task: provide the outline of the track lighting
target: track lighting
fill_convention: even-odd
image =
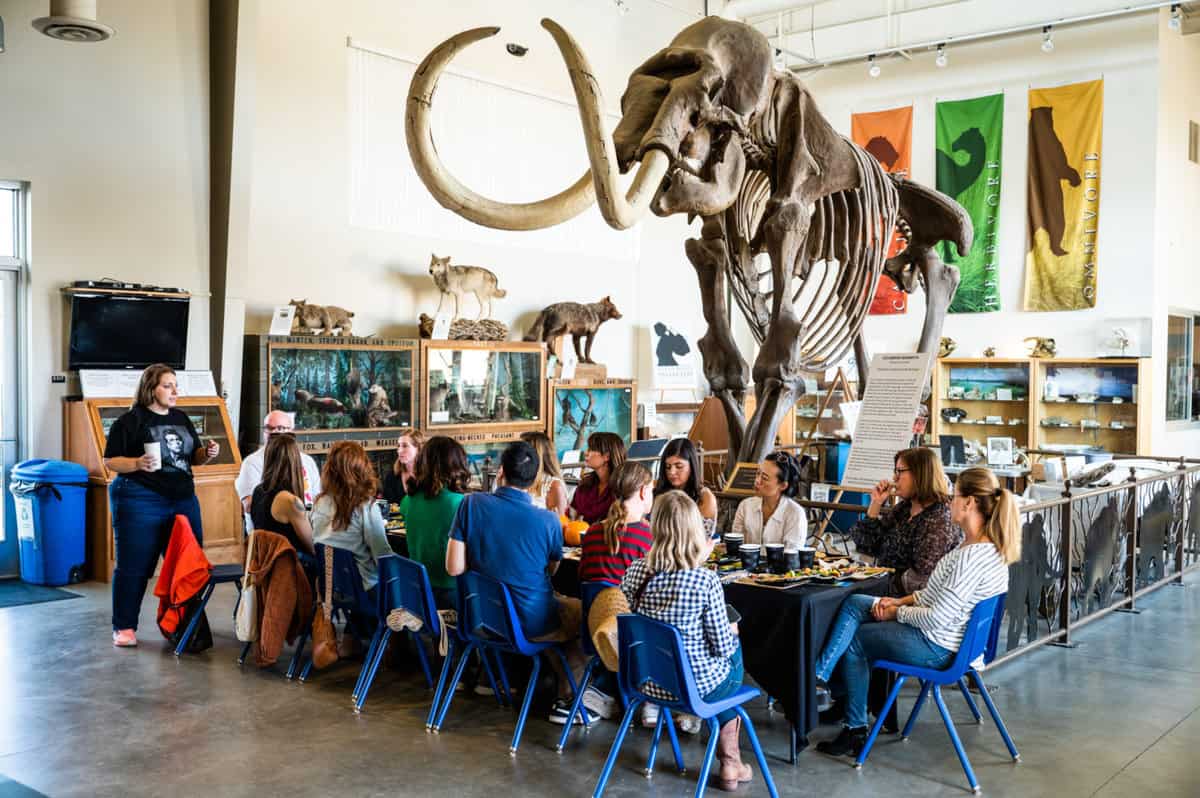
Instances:
[[[946,67],[948,63],[948,58],[945,49],[945,44],[939,44],[937,47],[937,53],[935,61],[936,66],[940,68]]]
[[[881,69],[876,60],[876,56],[873,54],[868,57],[869,68],[868,69],[868,75],[872,78],[878,78],[881,73]]]
[[[1045,25],[1042,30],[1042,37],[1041,50],[1045,53],[1050,53],[1054,51],[1055,46],[1052,38],[1053,34],[1051,25]]]
[[[1180,4],[1176,3],[1171,6],[1170,15],[1168,22],[1168,27],[1174,31],[1180,31],[1182,24],[1182,13]]]
[[[613,0],[614,4],[621,15],[625,15],[630,11],[629,0]]]

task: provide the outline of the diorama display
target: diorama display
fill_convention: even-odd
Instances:
[[[478,309],[475,320],[491,317],[493,299],[503,298],[507,295],[506,291],[498,287],[498,280],[495,274],[486,268],[475,266],[450,265],[451,256],[439,258],[435,253],[431,253],[429,273],[441,295],[437,311],[440,312],[447,296],[452,297],[454,304],[454,318],[459,318],[464,296],[468,293],[473,294],[478,304]]]
[[[550,435],[559,458],[567,451],[586,449],[588,435],[597,432],[610,432],[620,435],[627,448],[636,438],[636,419],[637,413],[636,382],[624,380],[606,380],[602,382],[584,384],[551,381],[549,391],[552,415]]]
[[[422,425],[427,431],[448,433],[453,429],[498,430],[513,432],[545,429],[544,412],[545,350],[541,344],[520,342],[426,341],[422,342],[423,407]]]
[[[586,59],[575,41],[555,22],[543,20],[567,62],[583,124],[591,171],[563,192],[532,203],[506,204],[480,196],[455,179],[440,160],[431,133],[432,106],[439,77],[452,58],[468,45],[495,35],[497,28],[480,28],[455,35],[434,49],[416,70],[406,106],[406,138],[416,172],[440,204],[477,224],[516,231],[549,227],[578,215],[596,200],[609,226],[627,230],[650,210],[661,216],[680,214],[703,217],[701,236],[687,241],[686,252],[697,273],[708,330],[698,342],[711,391],[722,402],[735,461],[758,462],[774,444],[776,432],[803,391],[802,372],[823,371],[840,363],[853,347],[860,367],[860,388],[869,379],[862,327],[876,285],[884,272],[907,293],[924,288],[927,308],[918,349],[933,352],[958,281],[957,268],[944,264],[933,247],[949,240],[964,257],[972,244],[971,222],[963,208],[942,193],[887,175],[871,155],[834,131],[797,75],[775,69],[772,45],[750,25],[708,16],[690,25],[631,75],[622,105],[625,111],[611,138],[606,131],[605,104]],[[757,399],[753,417],[742,412],[751,370],[734,342],[729,291],[760,345],[752,374]],[[638,170],[627,193],[617,185],[617,171]],[[895,231],[906,241],[905,249],[889,259],[886,252]],[[753,261],[764,252],[770,257],[769,282]]]
[[[293,318],[292,334],[306,334],[330,336],[352,336],[352,320],[354,313],[338,306],[330,305],[326,306],[310,304],[305,300],[293,300],[288,303],[296,308]]]
[[[544,342],[553,346],[553,340],[570,333],[577,362],[592,365],[591,351],[595,336],[601,324],[606,321],[623,318],[610,297],[606,296],[598,302],[585,304],[566,302],[552,304],[539,313],[525,335],[524,340]],[[563,352],[552,352],[561,359]],[[585,345],[581,351],[581,339]]]

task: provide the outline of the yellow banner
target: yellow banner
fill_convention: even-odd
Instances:
[[[1027,198],[1027,246],[1024,309],[1028,311],[1053,311],[1089,308],[1096,304],[1103,102],[1103,80],[1029,91],[1028,175]]]

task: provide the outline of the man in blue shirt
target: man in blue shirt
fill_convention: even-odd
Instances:
[[[446,571],[453,577],[472,569],[502,582],[509,588],[523,633],[531,640],[569,641],[578,637],[581,615],[580,601],[556,595],[550,580],[562,557],[563,536],[560,521],[554,513],[534,506],[527,490],[534,482],[539,468],[537,451],[523,440],[511,444],[502,452],[495,493],[471,493],[461,502],[450,531],[446,557]],[[559,699],[551,718],[568,715],[569,701],[560,709],[559,705],[571,696],[564,674],[559,675]],[[554,656],[547,658],[557,672],[561,662]]]

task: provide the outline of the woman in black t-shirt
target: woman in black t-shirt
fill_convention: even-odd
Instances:
[[[296,550],[302,562],[307,566],[311,565],[313,552],[312,531],[303,501],[300,497],[304,495],[304,474],[300,449],[295,436],[291,434],[281,433],[269,437],[265,448],[262,480],[252,493],[250,514],[254,529],[271,531],[284,536]]]
[[[176,514],[186,516],[198,541],[202,541],[202,521],[193,483],[192,466],[206,464],[218,456],[220,446],[213,440],[203,447],[188,416],[174,407],[178,396],[175,370],[157,363],[143,371],[132,408],[116,420],[108,434],[104,454],[105,467],[119,474],[109,488],[116,556],[112,587],[113,605],[113,643],[119,647],[136,646],[136,627],[147,583],[168,543]]]

